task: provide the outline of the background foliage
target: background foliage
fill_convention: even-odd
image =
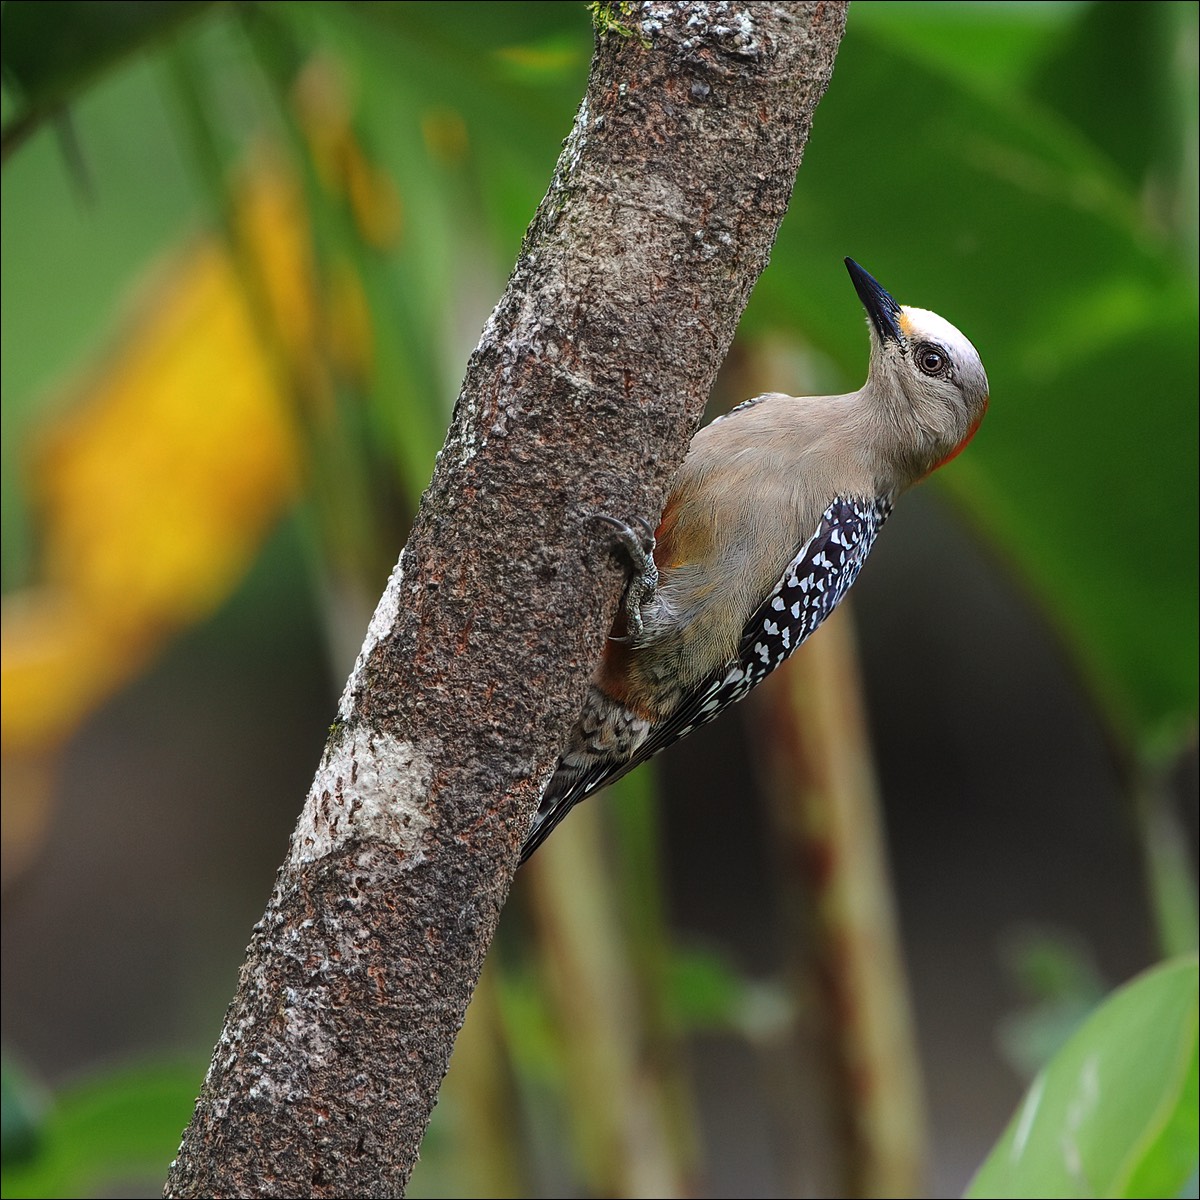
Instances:
[[[508,269],[581,95],[593,36],[582,4],[36,4],[10,0],[3,7],[3,692],[6,1045],[24,1065],[5,1069],[4,1194],[53,1195],[163,1174],[226,1000],[244,931],[258,914],[331,707],[439,448],[463,364]],[[952,707],[1038,715],[1046,748],[1017,722],[960,736],[954,715],[912,705],[942,740],[908,747],[926,804],[924,833],[906,874],[953,879],[966,854],[932,832],[945,776],[946,812],[994,822],[996,846],[1049,841],[1041,813],[1068,805],[1059,788],[1108,790],[1032,868],[1005,856],[971,868],[995,894],[1019,896],[1030,873],[1048,868],[1066,890],[1105,826],[1119,881],[1145,874],[1145,892],[1113,890],[1168,955],[1195,949],[1193,868],[1174,798],[1191,783],[1197,700],[1197,356],[1196,7],[1171,4],[857,4],[772,262],[753,298],[717,407],[751,386],[809,392],[858,384],[866,341],[839,259],[851,253],[905,301],[936,308],[969,333],[987,364],[994,403],[980,438],[937,482],[971,529],[969,537],[928,500],[878,571],[921,612],[862,583],[864,642],[889,820],[905,776],[889,769],[889,739],[909,727],[874,674],[876,657],[935,697],[960,640],[983,648]],[[770,1055],[807,1007],[767,949],[782,893],[689,892],[678,831],[751,800],[717,773],[709,801],[682,767],[667,783],[699,821],[655,825],[644,779],[578,825],[613,819],[620,864],[585,887],[586,868],[565,869],[589,956],[565,957],[552,867],[517,888],[488,983],[465,1034],[413,1188],[423,1194],[520,1194],[720,1187],[723,1162],[773,1195],[822,1186],[820,1169],[791,1146],[817,1087],[810,1073],[748,1072],[776,1138],[758,1152],[719,1113],[723,1055]],[[1036,1066],[1104,989],[1155,957],[1147,932],[1093,970],[1086,927],[1026,941],[1019,956],[1035,1002],[999,1029],[1011,1059]],[[1001,1126],[944,1132],[935,1093],[933,1189],[960,1189]],[[1195,1134],[1195,1020],[1165,1052],[1184,1067],[1162,1128]],[[610,1009],[579,1002],[579,973],[638,998],[653,1069]],[[593,1095],[603,1071],[609,1100],[661,1134],[630,1177],[605,1176],[631,1143]],[[1013,665],[1047,659],[1067,706],[1044,717],[1038,679]],[[1018,796],[985,799],[1001,760],[1028,760]],[[102,919],[131,950],[88,958]],[[707,902],[721,909],[700,946],[682,932]],[[999,1108],[1015,1104],[1016,1077],[997,1065]],[[921,950],[912,957],[922,1028],[941,1023],[922,1003]],[[331,667],[325,680],[310,665],[323,644]],[[1002,618],[978,588],[1004,590]],[[1085,894],[1080,911],[1119,901]],[[1194,1152],[1178,1186],[1195,1188]]]

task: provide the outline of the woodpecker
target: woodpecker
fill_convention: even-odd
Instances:
[[[867,271],[847,257],[845,264],[867,315],[870,343],[869,371],[864,387],[846,395],[801,398],[774,392],[747,401],[696,433],[655,530],[606,518],[633,567],[623,604],[591,682],[582,713],[545,792],[520,856],[524,863],[575,804],[717,716],[787,659],[833,610],[852,585],[898,495],[956,456],[973,438],[989,405],[989,387],[978,352],[961,332],[934,312],[900,305]]]

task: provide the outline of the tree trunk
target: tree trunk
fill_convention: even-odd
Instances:
[[[168,1176],[168,1196],[390,1196],[403,1194],[459,1028],[512,879],[518,848],[582,700],[626,574],[593,515],[656,516],[786,209],[815,106],[828,84],[847,5],[820,3],[646,3],[596,6],[599,36],[586,94],[508,285],[469,362],[449,433],[410,537],[374,615],[268,907],[255,932],[194,1116]]]

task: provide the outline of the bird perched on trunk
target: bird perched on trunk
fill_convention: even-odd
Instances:
[[[983,420],[990,395],[980,356],[960,331],[933,312],[899,305],[857,262],[845,263],[867,314],[871,346],[868,378],[859,391],[832,397],[796,397],[772,392],[748,401],[695,434],[656,531],[638,530],[607,517],[634,568],[620,613],[593,678],[582,714],[546,790],[520,856],[525,861],[575,804],[721,713],[785,660],[829,615],[855,579],[898,495],[964,450]]]

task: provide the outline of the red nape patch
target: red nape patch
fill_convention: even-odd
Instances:
[[[979,416],[972,425],[963,439],[950,453],[933,465],[927,473],[925,479],[938,469],[952,461],[965,450],[976,434],[986,413],[989,401],[985,400],[983,408]]]

